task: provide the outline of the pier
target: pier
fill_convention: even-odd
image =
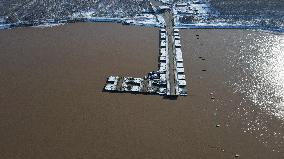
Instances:
[[[165,27],[167,31],[168,43],[168,62],[169,60],[168,67],[167,75],[168,77],[168,90],[167,95],[173,96],[177,95],[176,86],[176,78],[175,73],[176,75],[175,66],[175,60],[173,44],[174,44],[173,39],[173,26],[171,12],[168,10],[167,9],[163,15],[164,19],[165,19],[166,25]]]
[[[160,29],[159,34],[159,58],[158,70],[149,72],[145,77],[140,78],[111,76],[107,78],[107,82],[104,88],[105,91],[110,92],[122,93],[147,94],[155,94],[159,95],[172,97],[183,96],[187,96],[187,87],[185,75],[184,70],[183,59],[181,45],[181,38],[179,34],[179,30],[174,28],[174,19],[172,11],[169,7],[164,7],[160,15],[164,18],[165,23],[164,27]],[[160,6],[156,6],[157,8]]]

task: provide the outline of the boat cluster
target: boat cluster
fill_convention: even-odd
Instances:
[[[175,49],[173,53],[175,55],[174,62],[175,65],[173,69],[175,70],[175,79],[169,79],[169,72],[171,68],[169,66],[169,56],[168,35],[166,29],[160,29],[160,40],[159,57],[159,61],[158,70],[150,72],[143,78],[125,77],[112,76],[108,77],[104,90],[110,92],[124,92],[137,93],[150,94],[169,95],[169,88],[170,80],[174,80],[176,84],[175,88],[176,88],[177,95],[183,96],[187,95],[186,84],[183,65],[183,61],[180,41],[179,30],[177,29],[174,30],[174,36],[172,37],[174,40],[174,47]]]

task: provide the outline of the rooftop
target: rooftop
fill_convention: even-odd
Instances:
[[[143,80],[142,78],[135,78],[129,77],[125,77],[124,80],[126,82],[132,82],[137,84],[141,84]]]
[[[116,85],[112,84],[107,84],[104,89],[108,91],[112,91],[116,90]]]
[[[180,40],[175,40],[175,46],[177,47],[181,47],[181,45]]]
[[[183,75],[179,74],[178,75],[178,80],[185,80],[185,75],[181,74]]]
[[[165,88],[159,88],[159,94],[162,95],[166,94],[167,93],[167,89]]]
[[[174,36],[179,36],[179,33],[178,32],[174,32]]]
[[[180,40],[180,36],[174,36],[175,40]]]
[[[178,89],[179,95],[184,96],[188,95],[187,94],[187,92],[186,88],[180,88]]]
[[[160,80],[162,81],[166,81],[166,74],[160,74]]]
[[[141,87],[137,86],[132,86],[131,91],[134,92],[139,92],[141,89]]]
[[[161,40],[161,45],[160,43],[161,47],[166,47],[167,43],[167,41],[165,40]]]
[[[182,56],[180,56],[176,55],[176,61],[179,62],[183,62],[183,60]]]
[[[167,53],[166,48],[161,48],[160,51],[160,55],[163,56],[167,56]]]
[[[175,52],[177,56],[182,56],[182,52],[181,48],[176,48],[175,51],[177,52]]]
[[[167,57],[165,56],[160,56],[160,61],[166,61],[167,59]]]
[[[166,39],[166,33],[161,33],[160,35],[161,39]]]
[[[186,86],[186,81],[184,80],[178,80],[179,87],[180,86]]]
[[[177,68],[183,68],[184,67],[182,62],[177,62]]]
[[[113,82],[117,81],[119,77],[117,76],[111,76],[109,77],[108,78],[108,82]]]
[[[163,72],[167,71],[167,64],[165,63],[160,63],[159,72]]]
[[[184,73],[184,68],[176,68],[177,72],[180,73]]]

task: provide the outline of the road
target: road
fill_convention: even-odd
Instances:
[[[176,70],[175,63],[174,46],[173,35],[173,29],[174,25],[173,20],[174,19],[173,16],[172,12],[170,9],[166,10],[162,13],[161,13],[166,23],[165,28],[167,32],[168,46],[168,69],[167,73],[168,83],[167,81],[168,89],[167,95],[176,96],[177,94],[176,88],[177,82],[176,76],[175,74]],[[151,0],[153,7],[158,8],[158,7],[163,5],[163,3],[153,0]]]
[[[169,10],[168,10],[164,12],[163,15],[164,18],[166,23],[166,27],[168,39],[168,61],[169,59],[168,68],[169,84],[170,84],[169,88],[170,90],[169,95],[175,95],[177,94],[176,89],[176,80],[175,71],[176,73],[174,50],[173,32],[173,19],[172,12]]]

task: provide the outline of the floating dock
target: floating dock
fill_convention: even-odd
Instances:
[[[159,33],[160,35],[159,58],[158,70],[150,72],[144,77],[140,78],[111,76],[107,78],[106,84],[104,90],[108,92],[124,93],[145,94],[155,94],[165,96],[187,96],[186,81],[184,72],[184,68],[180,41],[179,30],[177,29],[171,30],[161,29]]]

